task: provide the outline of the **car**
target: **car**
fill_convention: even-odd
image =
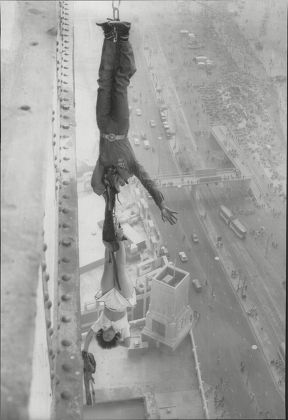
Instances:
[[[152,128],[156,127],[156,122],[154,120],[150,120],[150,125]]]
[[[136,114],[137,116],[141,116],[142,114],[142,112],[140,108],[137,108],[136,110]]]
[[[141,135],[141,140],[147,140],[147,136],[146,133],[142,132],[141,131],[140,137]]]
[[[169,128],[169,123],[166,121],[164,121],[163,124],[163,126]]]
[[[134,137],[134,144],[137,146],[141,145],[140,144],[140,140],[136,137]]]
[[[197,293],[198,291],[198,293],[201,292],[202,288],[202,285],[199,279],[196,278],[192,280],[192,283]]]
[[[187,262],[188,260],[188,258],[185,252],[184,251],[180,251],[178,255],[179,255],[180,260],[183,262]]]
[[[195,233],[194,232],[191,236],[192,241],[195,243],[199,243],[199,239],[197,234]]]
[[[167,247],[165,246],[161,246],[160,249],[159,255],[162,256],[164,256],[169,257],[169,253]]]
[[[150,147],[150,144],[148,140],[144,140],[143,145],[144,143],[144,147],[147,151]]]
[[[166,134],[166,138],[169,139],[171,138],[171,134],[170,130],[168,130],[164,133]]]

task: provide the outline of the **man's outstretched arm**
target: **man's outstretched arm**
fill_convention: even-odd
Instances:
[[[163,194],[158,189],[155,184],[151,179],[149,175],[141,164],[137,161],[135,161],[133,169],[133,173],[140,181],[146,190],[147,190],[154,200],[154,201],[159,208],[161,212],[161,217],[164,222],[168,221],[172,225],[177,222],[177,218],[175,215],[178,213],[167,207],[164,198]]]
[[[92,339],[95,333],[94,332],[92,329],[93,328],[90,328],[85,338],[85,340],[83,350],[84,352],[88,352],[89,346]]]

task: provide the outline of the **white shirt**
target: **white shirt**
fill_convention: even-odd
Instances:
[[[100,316],[96,322],[92,325],[91,329],[96,333],[101,329],[105,330],[112,326],[115,331],[120,333],[121,334],[120,341],[124,341],[126,337],[127,338],[130,337],[130,327],[127,316],[127,312],[124,316],[124,317],[116,321],[112,321],[108,318],[105,315],[103,310]]]
[[[107,308],[113,311],[122,312],[128,307],[131,307],[136,305],[136,296],[135,289],[133,289],[133,292],[131,297],[130,298],[126,298],[120,294],[118,290],[114,288],[112,288],[112,289],[105,293],[104,295],[97,299],[99,301],[104,303]]]

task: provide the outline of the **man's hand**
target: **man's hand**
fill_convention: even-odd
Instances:
[[[177,221],[177,217],[174,215],[179,213],[177,212],[172,210],[165,205],[162,205],[161,211],[161,215],[163,222],[164,222],[168,221],[171,225],[175,224]]]
[[[83,361],[88,355],[88,352],[84,350],[82,350],[82,357]]]

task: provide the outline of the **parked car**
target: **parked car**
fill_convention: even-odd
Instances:
[[[150,147],[150,144],[148,140],[144,140],[143,145],[144,143],[144,147],[147,151]]]
[[[194,232],[191,236],[192,241],[195,243],[199,243],[199,239],[197,234],[195,233]]]
[[[156,122],[154,120],[150,120],[150,126],[153,127],[151,128],[156,127]]]
[[[201,292],[202,288],[202,285],[199,279],[194,279],[193,278],[192,283],[197,293],[198,291],[198,293]]]
[[[178,255],[179,255],[180,260],[183,262],[187,262],[188,260],[188,258],[185,252],[184,251],[180,251]]]
[[[140,144],[140,139],[139,141],[138,137],[134,137],[134,144],[137,146],[141,145]]]
[[[137,116],[141,116],[142,114],[142,112],[140,108],[137,108],[136,110],[136,114]]]

